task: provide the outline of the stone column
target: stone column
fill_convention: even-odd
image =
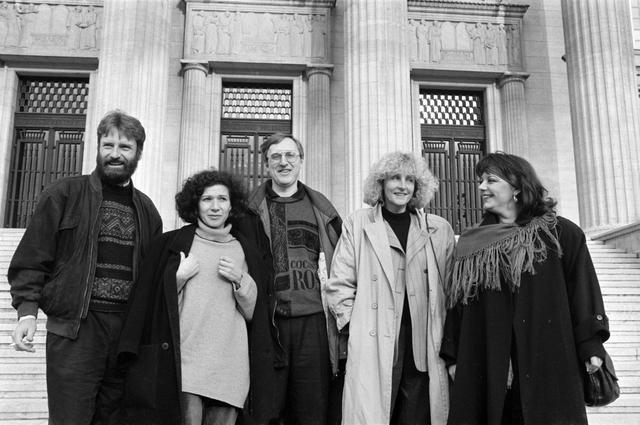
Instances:
[[[183,95],[179,154],[177,187],[181,187],[184,180],[193,173],[209,167],[209,153],[210,145],[206,129],[208,107],[205,86],[208,73],[208,64],[183,62]]]
[[[0,169],[0,201],[0,225],[2,225],[6,216],[6,212],[9,188],[7,183],[10,179],[10,169],[14,131],[14,116],[16,109],[16,102],[18,91],[18,85],[19,81],[17,73],[13,69],[6,67],[0,68],[0,93],[4,93],[0,100],[0,164],[4,164]]]
[[[498,85],[501,95],[504,149],[505,152],[527,157],[529,152],[528,145],[528,135],[524,87],[524,83],[529,74],[513,73],[507,73],[499,80]]]
[[[640,220],[640,111],[635,73],[630,3],[625,0],[562,0],[562,6],[572,122],[581,226],[587,230],[607,229]]]
[[[330,78],[332,74],[332,65],[318,66],[307,68],[306,76],[308,80],[307,100],[308,98],[307,114],[308,118],[307,133],[305,144],[305,156],[310,159],[306,163],[306,182],[313,188],[331,198],[331,175],[326,165],[331,163],[331,147],[330,120]]]
[[[348,213],[362,206],[362,183],[368,172],[372,163],[388,152],[397,150],[412,151],[413,143],[411,128],[410,67],[406,40],[407,34],[408,17],[406,0],[351,0],[345,3],[344,32],[345,36],[346,136],[346,174],[345,179],[347,198],[346,204]]]
[[[146,138],[142,158],[133,179],[135,186],[147,194],[155,203],[159,210],[163,211],[162,204],[173,205],[173,194],[162,187],[163,145],[171,142],[164,139],[166,109],[168,94],[170,36],[171,32],[171,9],[168,0],[110,0],[104,2],[103,28],[99,61],[99,68],[94,89],[95,108],[91,122],[96,126],[101,117],[108,111],[116,108],[121,109],[139,119],[146,130]],[[93,130],[89,135],[85,153],[85,169],[95,167],[96,142]]]

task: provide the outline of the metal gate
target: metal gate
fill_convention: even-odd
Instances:
[[[249,192],[259,185],[269,177],[262,159],[260,147],[265,138],[274,133],[279,132],[291,135],[292,127],[291,121],[292,109],[292,89],[290,84],[261,84],[232,82],[223,84],[220,156],[219,168],[230,172],[242,178]]]
[[[9,227],[26,227],[35,207],[39,195],[48,184],[60,178],[82,174],[82,166],[88,85],[88,79],[43,78],[27,77],[20,80],[11,157],[7,205],[4,226]]]
[[[457,234],[480,221],[482,214],[481,200],[477,189],[478,185],[474,170],[477,163],[485,152],[485,133],[481,93],[439,90],[425,90],[420,92],[421,135],[423,155],[433,172],[440,180],[439,190],[427,208],[429,212],[439,215],[448,220]]]
[[[428,207],[428,211],[441,216],[449,221],[456,234],[460,234],[464,229],[471,226],[480,221],[482,214],[481,200],[478,193],[474,169],[482,154],[482,144],[478,142],[449,139],[447,140],[423,140],[423,154],[433,173],[439,177],[441,187]]]

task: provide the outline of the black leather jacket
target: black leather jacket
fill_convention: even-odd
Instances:
[[[13,257],[8,272],[8,278],[11,288],[12,304],[18,311],[18,316],[36,315],[39,307],[47,316],[47,330],[58,335],[71,338],[77,337],[81,319],[87,315],[96,264],[99,226],[99,212],[102,199],[102,184],[95,170],[91,175],[66,178],[52,184],[42,192],[33,215]],[[162,234],[162,221],[153,203],[146,195],[134,188],[132,197],[136,213],[137,229],[135,245],[134,282],[137,277],[139,263],[153,237]]]

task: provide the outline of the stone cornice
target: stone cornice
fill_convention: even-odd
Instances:
[[[499,16],[521,18],[528,9],[529,5],[518,5],[499,2],[482,2],[478,1],[474,2],[454,1],[424,0],[408,0],[409,12],[424,12],[426,11],[436,13],[459,14],[478,16]]]
[[[210,3],[220,4],[239,5],[239,4],[246,5],[273,6],[287,6],[322,7],[326,8],[329,7],[334,8],[337,0],[182,0],[186,3],[211,4]]]

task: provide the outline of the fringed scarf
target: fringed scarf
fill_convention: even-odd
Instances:
[[[477,297],[480,291],[501,291],[501,275],[513,293],[520,288],[521,274],[527,272],[535,275],[534,263],[544,262],[547,257],[548,242],[552,243],[560,256],[562,252],[555,229],[557,219],[555,213],[549,213],[534,218],[524,226],[516,224],[488,224],[469,229],[460,236],[456,249],[451,284],[447,293],[447,303],[450,308],[459,303],[466,304]]]

